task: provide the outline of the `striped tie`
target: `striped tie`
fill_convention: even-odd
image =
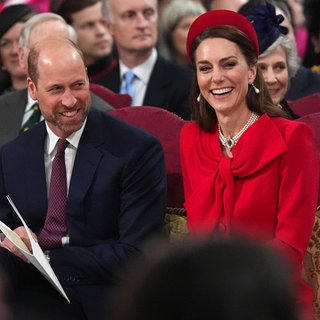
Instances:
[[[39,122],[41,117],[41,112],[38,104],[37,102],[33,104],[32,108],[33,112],[32,114],[29,118],[24,124],[20,130],[20,133],[27,131],[32,127]]]

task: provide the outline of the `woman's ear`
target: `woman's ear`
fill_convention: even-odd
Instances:
[[[250,66],[249,69],[249,76],[248,83],[251,83],[249,84],[253,83],[256,77],[257,71],[257,65],[252,65],[254,66]]]

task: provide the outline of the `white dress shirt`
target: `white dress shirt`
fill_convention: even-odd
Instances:
[[[132,69],[127,68],[120,59],[119,62],[120,72],[121,86],[123,85],[124,73],[130,69],[136,76],[135,81],[134,79],[133,86],[135,91],[134,98],[132,102],[132,106],[142,106],[144,99],[148,83],[154,66],[157,59],[157,53],[156,49],[152,49],[152,53],[148,59],[141,64],[136,66]]]
[[[69,143],[69,144],[65,150],[66,174],[67,176],[67,189],[69,192],[69,188],[73,167],[77,150],[81,136],[85,126],[86,120],[85,121],[81,128],[77,131],[73,133],[66,139]],[[49,196],[50,176],[51,178],[52,162],[57,151],[57,147],[56,145],[59,137],[54,134],[46,123],[47,132],[47,136],[45,144],[44,155],[46,177],[47,191]]]

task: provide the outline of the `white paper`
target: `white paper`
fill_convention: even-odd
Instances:
[[[26,224],[18,210],[9,196],[6,197],[25,228],[32,247],[32,252],[30,252],[28,248],[17,234],[1,221],[0,222],[0,229],[4,234],[19,250],[28,260],[31,263],[39,270],[42,274],[62,295],[70,304],[70,301],[55,274],[44,253],[36,240],[34,239],[30,230]]]

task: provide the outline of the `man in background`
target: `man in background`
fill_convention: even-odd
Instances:
[[[158,23],[157,0],[137,0],[133,1],[121,0],[104,0],[103,13],[108,21],[110,31],[114,38],[119,57],[118,64],[109,72],[103,77],[95,81],[116,92],[129,92],[133,99],[133,105],[137,106],[142,105],[146,105],[160,107],[169,110],[184,119],[190,119],[189,102],[189,92],[193,71],[166,60],[158,54],[156,47],[158,36]]]
[[[41,115],[40,110],[35,104],[36,102],[29,96],[27,88],[6,94],[0,96],[0,146],[11,140],[24,131],[28,129],[41,120]],[[19,40],[19,53],[20,65],[28,72],[27,61],[29,51],[32,46],[39,41],[53,35],[56,37],[67,38],[75,42],[78,40],[75,32],[71,26],[67,25],[63,18],[53,13],[48,12],[35,15],[26,22],[21,32]],[[103,111],[107,111],[114,110],[112,106],[94,94],[91,94],[92,104],[93,107]],[[34,120],[31,124],[30,119]]]
[[[67,23],[73,26],[77,34],[78,41],[77,43],[83,52],[85,61],[88,70],[89,80],[95,83],[95,79],[101,77],[114,67],[116,61],[113,57],[113,39],[108,29],[106,20],[102,15],[102,0],[63,0],[55,12],[64,18]]]

